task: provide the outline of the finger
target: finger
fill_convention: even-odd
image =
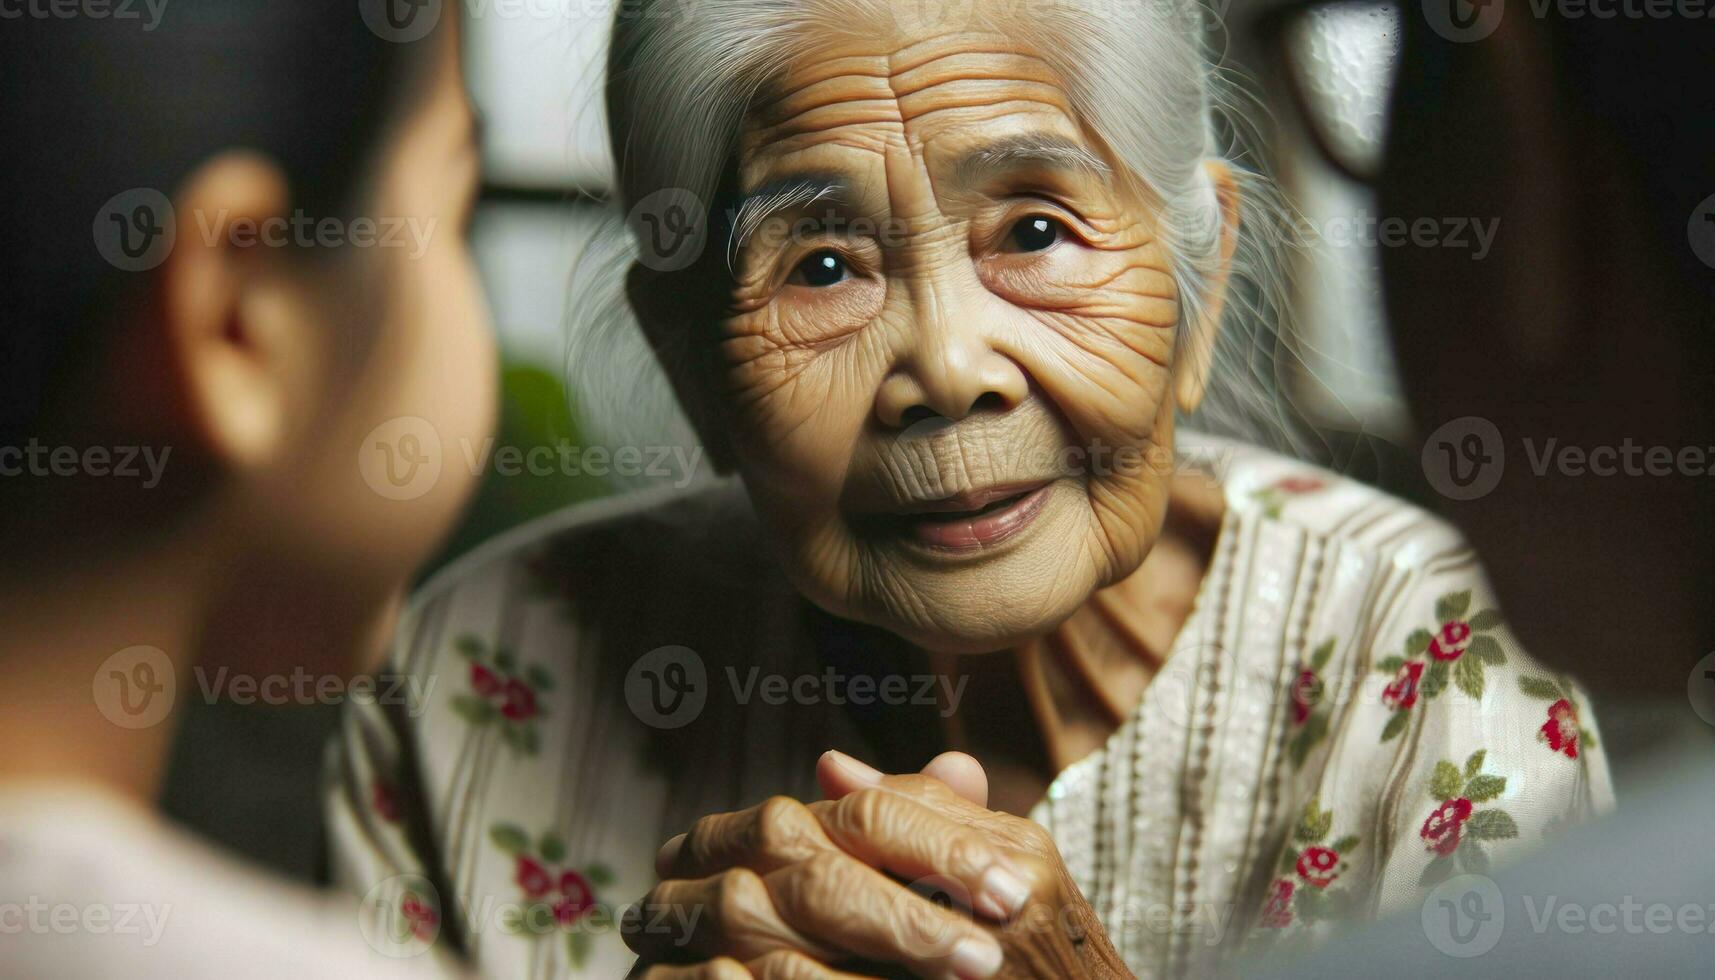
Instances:
[[[627,945],[645,961],[679,961],[728,956],[743,962],[780,949],[798,949],[822,959],[836,959],[837,947],[811,939],[783,921],[775,909],[769,889],[757,873],[741,866],[701,880],[672,879],[659,883],[642,902],[627,909],[620,928]]]
[[[651,966],[639,976],[639,980],[751,980],[752,974],[745,966],[729,958],[721,958],[686,966],[667,965]]]
[[[837,799],[857,790],[880,785],[883,773],[852,757],[836,750],[829,750],[820,757],[817,764],[817,778],[826,799]]]
[[[1007,850],[988,832],[951,818],[904,795],[879,788],[856,791],[835,801],[818,802],[809,808],[835,845],[862,863],[885,870],[904,880],[943,879],[943,888],[962,905],[998,922],[1008,921],[1024,909],[1036,885],[1036,868]]]
[[[984,980],[998,973],[1004,958],[998,939],[968,917],[938,905],[847,854],[834,851],[770,874],[764,880],[778,915],[794,931],[833,943],[858,959],[901,965],[916,975],[931,980]]]
[[[762,875],[835,848],[814,816],[800,801],[779,795],[747,810],[702,817],[688,833],[668,841],[657,855],[657,873],[663,879],[673,878],[694,879],[708,877],[733,867],[745,867]]]
[[[761,980],[871,980],[860,975],[833,968],[797,951],[781,950],[766,955],[746,964],[751,977]]]
[[[922,775],[936,779],[947,785],[954,793],[979,807],[987,808],[989,788],[985,770],[977,759],[963,752],[945,752],[934,758],[922,771]]]

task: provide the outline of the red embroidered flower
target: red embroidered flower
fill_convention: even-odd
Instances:
[[[1548,708],[1548,719],[1539,731],[1539,739],[1546,741],[1551,750],[1562,752],[1568,757],[1574,759],[1578,758],[1579,728],[1577,712],[1569,700],[1562,698]]]
[[[401,913],[409,924],[413,935],[417,938],[425,941],[432,940],[438,931],[439,917],[436,910],[414,893],[407,893],[403,898],[401,904]]]
[[[1382,694],[1382,701],[1387,707],[1397,709],[1409,709],[1417,703],[1419,683],[1424,666],[1419,660],[1401,665],[1393,681],[1384,687]]]
[[[1471,628],[1466,622],[1451,621],[1442,625],[1439,632],[1430,642],[1428,652],[1431,657],[1440,661],[1453,661],[1463,655],[1470,642]]]
[[[1293,920],[1292,898],[1296,887],[1294,882],[1288,879],[1277,879],[1273,885],[1273,889],[1263,909],[1259,923],[1262,928],[1283,928],[1291,924]]]
[[[534,859],[526,855],[520,855],[518,859],[515,878],[516,883],[528,899],[538,899],[547,894],[554,884],[548,870]]]
[[[1462,827],[1472,813],[1472,803],[1467,799],[1463,797],[1444,801],[1427,818],[1420,833],[1430,849],[1441,856],[1448,856],[1456,850],[1460,842]]]
[[[400,808],[396,789],[390,781],[378,777],[373,783],[371,798],[372,808],[379,817],[389,823],[398,823],[400,819]]]
[[[510,720],[519,721],[528,720],[537,714],[536,696],[531,688],[515,678],[506,680],[504,690],[505,702],[501,709],[502,715]]]
[[[1332,849],[1319,846],[1312,846],[1305,849],[1298,859],[1295,866],[1298,875],[1315,888],[1324,888],[1338,876],[1335,870],[1339,861],[1339,853]]]
[[[1321,682],[1311,669],[1302,669],[1291,691],[1293,718],[1293,725],[1299,725],[1306,722],[1321,694]]]
[[[1286,493],[1297,494],[1312,492],[1323,489],[1325,485],[1321,479],[1311,476],[1294,476],[1281,479],[1274,484],[1276,488]]]
[[[470,684],[474,692],[487,699],[501,692],[502,681],[496,673],[482,664],[472,662],[470,673]]]
[[[561,875],[559,887],[562,898],[552,907],[556,921],[562,925],[569,925],[588,913],[594,907],[594,894],[592,888],[584,877],[576,872],[568,870]]]

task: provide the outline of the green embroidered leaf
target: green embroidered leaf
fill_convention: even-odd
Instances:
[[[1380,739],[1384,743],[1398,737],[1407,725],[1410,711],[1398,710],[1390,717],[1381,734]]]
[[[459,655],[467,659],[479,659],[484,652],[484,645],[480,639],[473,634],[466,633],[457,637],[454,642],[454,646]]]
[[[1310,663],[1312,670],[1319,672],[1325,668],[1331,657],[1334,650],[1335,642],[1333,638],[1328,638],[1311,653]]]
[[[1330,832],[1333,816],[1332,811],[1320,811],[1316,797],[1307,802],[1294,836],[1299,843],[1312,844],[1320,841]]]
[[[1485,683],[1483,662],[1476,657],[1467,655],[1454,662],[1453,674],[1456,685],[1465,693],[1474,699],[1479,699],[1484,695]]]
[[[1438,696],[1445,688],[1448,680],[1449,666],[1448,661],[1434,661],[1427,667],[1422,676],[1420,684],[1420,697],[1425,700],[1431,700]]]
[[[1506,783],[1505,777],[1487,774],[1483,774],[1471,778],[1467,783],[1464,795],[1474,803],[1484,802],[1496,798],[1504,792]]]
[[[1310,887],[1299,887],[1294,894],[1294,901],[1295,911],[1298,917],[1303,920],[1316,920],[1325,918],[1324,904],[1321,890]]]
[[[499,849],[511,856],[517,856],[528,853],[530,844],[528,836],[517,825],[505,823],[494,824],[490,831],[490,839]]]
[[[1467,650],[1467,658],[1476,658],[1489,665],[1497,665],[1504,664],[1506,659],[1504,652],[1499,642],[1492,636],[1484,634],[1477,634],[1472,637]]]
[[[520,751],[528,755],[535,755],[539,750],[539,740],[536,727],[532,725],[508,726],[519,733],[516,744]]]
[[[1284,875],[1295,873],[1296,863],[1299,857],[1299,851],[1289,846],[1283,852],[1280,864],[1280,873]]]
[[[539,665],[533,664],[526,669],[526,677],[532,687],[540,691],[553,690],[553,677],[546,669]]]
[[[1498,609],[1488,608],[1479,611],[1467,619],[1468,625],[1475,631],[1486,631],[1495,629],[1501,626],[1504,620]]]
[[[1519,835],[1519,830],[1514,820],[1505,811],[1497,809],[1490,809],[1473,813],[1464,827],[1468,835],[1478,840],[1491,840],[1515,838]]]
[[[1579,728],[1579,737],[1581,745],[1587,750],[1596,748],[1598,744],[1593,734],[1587,729]]]
[[[585,876],[592,885],[598,889],[610,886],[614,880],[613,872],[607,865],[598,862],[590,864],[585,870]]]
[[[1316,712],[1308,716],[1302,726],[1289,745],[1289,752],[1295,768],[1301,767],[1309,752],[1326,736],[1329,725],[1328,713],[1324,712]]]
[[[1488,855],[1481,845],[1474,839],[1464,839],[1460,844],[1455,854],[1462,870],[1468,873],[1480,874],[1485,873],[1489,870],[1490,866]]]
[[[1376,664],[1376,669],[1381,672],[1392,673],[1397,672],[1400,668],[1404,666],[1405,658],[1398,656],[1390,656],[1380,660]]]
[[[485,700],[469,695],[460,694],[453,697],[450,703],[453,711],[472,725],[481,725],[492,721],[497,715],[497,710],[493,704]]]
[[[500,648],[495,651],[493,659],[496,666],[507,673],[513,673],[516,665],[516,658],[512,651],[506,648]]]
[[[1433,638],[1432,634],[1428,630],[1420,628],[1411,632],[1406,638],[1404,646],[1404,654],[1407,659],[1424,653],[1427,649]]]
[[[1563,696],[1561,688],[1556,682],[1548,678],[1521,676],[1518,682],[1521,692],[1530,697],[1546,699],[1558,699]]]
[[[1337,852],[1343,857],[1358,847],[1361,841],[1358,836],[1349,834],[1338,839],[1331,845],[1331,849]]]
[[[1436,618],[1442,622],[1460,620],[1468,609],[1470,605],[1472,595],[1470,589],[1456,593],[1452,593],[1442,597],[1436,602],[1435,611]]]
[[[539,844],[539,854],[546,861],[553,863],[558,863],[564,860],[565,854],[565,846],[562,840],[556,835],[550,832],[543,835]]]
[[[1483,763],[1486,757],[1486,749],[1478,749],[1467,759],[1464,770],[1465,779],[1469,779],[1475,776],[1481,771]]]
[[[581,967],[589,956],[592,940],[590,933],[581,928],[577,928],[567,933],[567,947],[569,962],[575,967]]]
[[[1418,882],[1421,887],[1432,887],[1441,883],[1451,877],[1454,866],[1453,859],[1437,856],[1424,869]]]
[[[1428,790],[1431,797],[1438,802],[1459,797],[1465,781],[1455,763],[1443,759],[1435,764]]]

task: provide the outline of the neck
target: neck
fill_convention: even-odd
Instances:
[[[1219,487],[1198,474],[1175,478],[1163,531],[1143,563],[1128,577],[1095,593],[1073,616],[1043,636],[990,656],[949,659],[938,667],[964,676],[969,686],[961,711],[948,720],[948,743],[978,756],[990,773],[991,805],[1015,812],[1027,812],[1061,770],[1099,748],[1134,711],[1191,613],[1211,560],[1226,506]],[[1019,737],[1023,718],[1035,737]]]

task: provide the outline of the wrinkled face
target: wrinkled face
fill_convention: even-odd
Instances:
[[[835,613],[880,625],[932,650],[990,651],[1058,624],[1101,586],[1128,575],[1149,551],[1162,523],[1172,443],[1172,368],[1180,308],[1150,207],[1116,181],[1107,151],[1076,119],[1064,89],[1042,60],[1000,37],[961,33],[904,41],[882,31],[878,40],[846,44],[795,66],[758,99],[744,129],[738,163],[740,231],[731,308],[721,326],[717,374],[736,461],[797,585],[814,601]]]

